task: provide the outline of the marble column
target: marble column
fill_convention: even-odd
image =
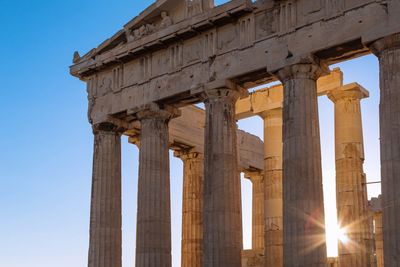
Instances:
[[[183,163],[183,198],[182,221],[181,263],[181,267],[203,267],[203,202],[204,170],[204,159],[203,154],[195,152],[180,151],[175,153],[176,156],[182,159]]]
[[[141,123],[139,165],[138,198],[137,223],[136,256],[136,267],[171,267],[171,222],[170,199],[169,154],[169,143],[168,123],[173,115],[173,112],[152,107],[151,108],[138,112],[137,116]]]
[[[316,81],[322,72],[319,65],[303,63],[286,67],[277,73],[284,86],[283,127],[283,210],[284,232],[284,267],[297,267],[318,267],[327,265],[325,232],[324,225],[324,213],[322,179],[320,138]]]
[[[283,267],[283,204],[282,197],[283,197],[282,186],[282,108],[266,111],[262,115],[264,122],[264,157],[265,155],[264,165],[265,205],[265,267]]]
[[[245,175],[252,183],[252,250],[262,251],[264,253],[265,226],[264,211],[264,178],[263,173],[259,172],[246,172]]]
[[[94,146],[93,169],[90,222],[90,234],[88,264],[89,267],[122,267],[122,238],[121,197],[121,132],[118,127],[110,123],[103,123],[93,126],[94,138]]]
[[[335,117],[335,148],[336,170],[336,183],[337,205],[338,223],[350,241],[344,242],[339,241],[339,266],[344,266],[365,267],[372,266],[372,240],[371,225],[369,215],[368,200],[366,184],[366,177],[363,170],[364,156],[364,150],[362,124],[360,100],[369,96],[368,92],[357,84],[351,84],[332,91],[328,93],[329,99],[334,103]]]
[[[241,267],[242,236],[240,178],[237,165],[238,161],[237,154],[237,138],[236,133],[237,127],[235,117],[235,104],[240,94],[236,90],[224,89],[207,90],[205,97],[206,116],[205,139],[205,165],[204,188],[204,266],[211,267]]]
[[[375,243],[376,257],[377,267],[384,267],[384,260],[383,253],[384,255],[383,248],[383,235],[382,216],[382,212],[375,212],[373,218],[374,218],[375,226]]]
[[[370,48],[379,59],[380,71],[380,90],[381,94],[380,111],[380,132],[381,154],[381,166],[383,218],[384,262],[385,260],[385,266],[396,267],[400,266],[400,186],[400,181],[399,177],[400,173],[400,107],[400,33],[381,39],[373,43]]]

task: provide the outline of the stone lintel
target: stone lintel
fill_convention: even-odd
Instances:
[[[283,96],[283,85],[276,85],[274,86],[268,87],[258,90],[253,93],[248,97],[239,100],[236,105],[236,115],[239,120],[257,115],[261,115],[265,112],[271,110],[282,108]],[[335,68],[327,75],[320,77],[317,81],[317,88],[319,96],[325,95],[329,92],[339,87],[343,86],[343,73],[339,68]]]

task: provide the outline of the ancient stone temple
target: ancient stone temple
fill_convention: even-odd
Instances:
[[[400,0],[234,0],[216,7],[211,0],[158,0],[122,27],[120,31],[83,56],[76,52],[69,72],[87,84],[89,107],[89,120],[93,127],[94,146],[89,255],[89,267],[122,267],[121,162],[121,136],[125,135],[140,149],[138,193],[136,267],[171,267],[171,231],[169,149],[184,163],[182,231],[182,267],[310,267],[331,266],[352,267],[381,266],[396,267],[400,266],[400,132]],[[371,53],[379,57],[381,89],[380,126],[382,181],[382,204],[379,212],[375,209],[372,222],[366,191],[366,176],[363,169],[364,153],[360,103],[370,93],[358,83],[344,84],[342,72],[338,69],[330,70],[329,65]],[[339,259],[327,259],[324,223],[320,136],[317,99],[328,96],[335,110],[335,144],[338,217],[351,242],[339,245]],[[253,183],[253,250],[243,252],[240,172]],[[260,115],[264,124],[264,141],[237,128],[237,120]],[[273,81],[280,81],[282,85],[268,86]],[[204,109],[194,105],[204,103]]]

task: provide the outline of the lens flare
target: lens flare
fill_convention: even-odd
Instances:
[[[344,228],[340,228],[340,226],[338,226],[337,233],[337,238],[341,243],[345,244],[349,242],[349,238],[348,238],[346,230]]]

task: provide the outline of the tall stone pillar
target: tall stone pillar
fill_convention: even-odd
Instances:
[[[265,227],[264,210],[264,177],[262,173],[258,172],[248,172],[244,174],[247,178],[251,180],[252,184],[252,197],[253,195],[252,202],[252,250],[255,250],[264,252]]]
[[[265,267],[283,267],[283,228],[282,175],[282,108],[266,111],[263,115],[264,123],[264,154],[265,156],[264,167],[265,203]]]
[[[284,232],[284,267],[291,267],[296,266],[307,267],[327,266],[325,230],[324,225],[324,213],[322,179],[320,139],[316,81],[322,72],[319,65],[303,63],[286,67],[278,72],[279,78],[284,84],[283,131],[283,210]]]
[[[380,87],[381,91],[380,114],[380,132],[381,154],[381,165],[383,221],[384,258],[385,266],[393,267],[400,266],[400,186],[400,180],[399,176],[400,172],[400,106],[400,33],[378,40],[371,45],[372,52],[378,56],[380,65]]]
[[[337,208],[339,225],[345,231],[349,241],[347,242],[339,242],[339,266],[365,267],[372,266],[372,237],[369,213],[366,183],[366,177],[363,170],[364,152],[360,99],[370,96],[368,92],[357,84],[351,84],[329,92],[328,97],[334,103],[335,117],[335,142],[336,176]]]
[[[375,226],[375,243],[376,257],[377,267],[384,267],[384,258],[383,253],[384,255],[383,244],[383,233],[382,216],[382,212],[375,212],[373,218],[374,218]]]
[[[138,113],[137,116],[141,123],[140,145],[139,166],[138,197],[137,224],[136,257],[136,267],[171,267],[171,225],[169,164],[168,123],[174,114],[172,111],[163,110],[156,107],[151,107]]]
[[[182,224],[181,267],[203,267],[203,202],[204,170],[204,159],[203,154],[194,152],[180,151],[175,153],[175,155],[183,160],[183,195]]]
[[[211,267],[241,267],[242,233],[240,188],[240,178],[238,170],[236,125],[235,114],[235,103],[239,96],[239,94],[236,90],[224,89],[207,90],[205,98],[206,116],[205,139],[205,157],[204,200],[204,266]]]
[[[88,264],[89,267],[122,267],[122,238],[121,197],[121,132],[119,128],[111,123],[101,123],[93,127],[94,137],[94,147],[93,168],[92,189],[90,223],[90,234]]]
[[[376,266],[379,267],[384,267],[384,260],[383,235],[382,214],[382,200],[381,195],[377,198],[372,198],[369,203],[370,208],[371,216],[374,222],[374,232],[375,246]]]

